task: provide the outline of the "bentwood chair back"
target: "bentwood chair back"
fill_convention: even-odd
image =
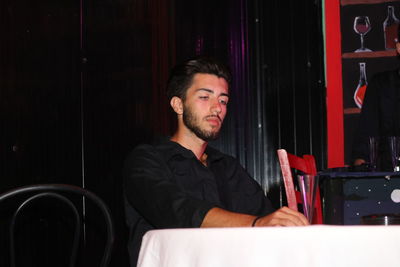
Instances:
[[[109,265],[114,239],[114,230],[113,221],[109,210],[106,204],[96,195],[90,191],[77,186],[62,184],[37,184],[16,188],[4,193],[0,195],[0,201],[1,207],[5,206],[10,207],[12,215],[8,222],[10,257],[10,266],[15,267],[17,262],[23,261],[24,253],[28,254],[33,252],[27,252],[26,242],[17,242],[22,238],[15,238],[19,228],[16,226],[22,226],[32,232],[39,231],[38,227],[40,224],[35,221],[39,218],[41,224],[46,226],[42,227],[49,230],[62,229],[63,233],[54,232],[42,234],[38,239],[53,240],[57,240],[55,244],[51,243],[50,246],[60,246],[61,248],[57,250],[67,254],[66,259],[69,267],[76,266],[78,253],[84,246],[80,243],[84,242],[85,238],[81,238],[81,233],[85,231],[85,215],[81,216],[81,213],[85,214],[85,207],[82,207],[87,199],[89,204],[98,208],[103,217],[99,222],[103,221],[105,225],[102,229],[106,229],[106,233],[100,233],[105,238],[104,250],[99,253],[102,254],[101,262],[90,266],[100,266],[104,267]],[[45,219],[36,215],[41,213],[40,208],[44,206],[51,206],[61,210],[60,212],[64,215],[69,216],[68,221],[72,228],[64,228],[59,226],[60,220],[56,221],[57,226],[48,226],[55,221]],[[57,214],[57,210],[46,208],[43,214],[51,216],[55,213]],[[46,255],[47,249],[42,249],[45,255],[40,257],[42,262],[46,258],[53,258],[58,256],[50,255]],[[68,236],[67,240],[63,240],[58,237]],[[37,242],[41,244],[43,240],[27,241],[32,242]]]
[[[285,189],[288,205],[288,207],[294,210],[298,211],[298,204],[302,204],[302,200],[300,192],[295,188],[294,183],[292,169],[298,170],[305,174],[316,175],[317,171],[316,164],[314,156],[310,155],[303,155],[303,157],[300,157],[293,154],[289,153],[284,149],[279,149],[277,152],[284,182]],[[313,219],[312,224],[323,224],[323,218],[321,202],[320,191],[318,186],[317,189],[315,203],[315,207]]]

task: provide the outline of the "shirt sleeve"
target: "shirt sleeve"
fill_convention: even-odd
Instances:
[[[270,201],[267,197],[264,191],[258,182],[248,174],[244,168],[238,163],[237,174],[240,179],[240,187],[244,188],[242,199],[238,200],[246,203],[245,207],[247,210],[247,214],[259,216],[263,216],[271,213],[275,211]]]
[[[178,187],[171,179],[172,174],[164,160],[154,147],[150,146],[138,146],[128,157],[125,162],[123,174],[124,178],[125,193],[129,204],[134,208],[151,224],[157,228],[176,228],[199,227],[207,213],[215,205],[189,196]]]
[[[221,189],[220,192],[220,196],[226,206],[226,209],[235,212],[243,213],[258,216],[266,215],[275,211],[270,201],[266,196],[264,191],[256,180],[254,180],[240,164],[237,159],[227,156],[224,160],[223,164],[219,164],[214,166],[216,173],[222,174],[221,175],[218,180],[219,185]]]

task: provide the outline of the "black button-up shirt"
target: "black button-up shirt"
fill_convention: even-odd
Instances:
[[[246,173],[237,160],[210,147],[206,148],[207,160],[207,167],[202,164],[191,151],[172,141],[166,140],[156,146],[146,145],[140,145],[129,155],[125,163],[124,172],[124,182],[126,217],[130,233],[128,246],[131,263],[135,267],[139,251],[142,237],[148,230],[154,229],[199,227],[208,211],[214,207],[219,207],[230,211],[260,216],[275,211],[257,182]]]

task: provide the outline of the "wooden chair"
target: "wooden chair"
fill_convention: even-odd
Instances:
[[[114,230],[113,223],[109,209],[103,201],[93,193],[83,188],[71,185],[59,184],[38,184],[13,189],[0,195],[0,204],[2,204],[2,210],[10,210],[10,220],[8,224],[10,249],[10,266],[15,267],[17,258],[20,262],[24,257],[23,253],[27,251],[25,242],[16,242],[17,225],[29,230],[35,235],[43,227],[37,227],[37,225],[44,225],[43,228],[46,229],[44,236],[40,235],[40,239],[49,240],[48,236],[56,236],[57,243],[51,242],[50,247],[58,245],[58,251],[69,253],[64,259],[70,267],[75,266],[77,262],[78,251],[80,247],[81,240],[85,241],[85,238],[81,239],[81,233],[82,225],[84,225],[85,215],[81,219],[80,209],[84,215],[86,210],[82,207],[84,198],[88,200],[88,204],[93,205],[101,212],[106,229],[104,251],[102,252],[101,263],[93,264],[93,266],[108,266],[111,256],[112,248],[114,240]],[[69,218],[63,221],[59,218],[47,218],[58,214],[57,212]],[[47,232],[56,229],[61,229],[61,231],[48,233]],[[66,228],[65,222],[66,220],[71,227]],[[17,255],[16,248],[21,251],[21,255]],[[45,254],[39,258],[48,257],[52,256]],[[35,216],[42,213],[46,216],[44,217]],[[23,230],[19,227],[19,231],[27,232]],[[37,241],[29,241],[34,243],[35,245]],[[42,245],[42,240],[38,240]],[[53,227],[48,225],[52,223]]]
[[[317,171],[315,159],[312,155],[303,155],[303,157],[299,157],[295,155],[289,153],[284,149],[280,149],[277,151],[283,178],[287,200],[289,208],[298,211],[298,204],[302,203],[300,191],[296,190],[294,185],[293,178],[292,169],[299,170],[305,174],[316,175]],[[315,203],[315,207],[313,219],[312,224],[323,224],[323,218],[322,209],[319,186],[317,189]]]

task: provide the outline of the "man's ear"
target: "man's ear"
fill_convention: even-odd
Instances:
[[[400,40],[398,40],[398,42],[396,44],[396,49],[398,54],[400,54]]]
[[[172,97],[172,98],[170,102],[170,104],[174,111],[179,115],[183,114],[183,103],[181,99],[182,98],[180,98],[176,96]]]

